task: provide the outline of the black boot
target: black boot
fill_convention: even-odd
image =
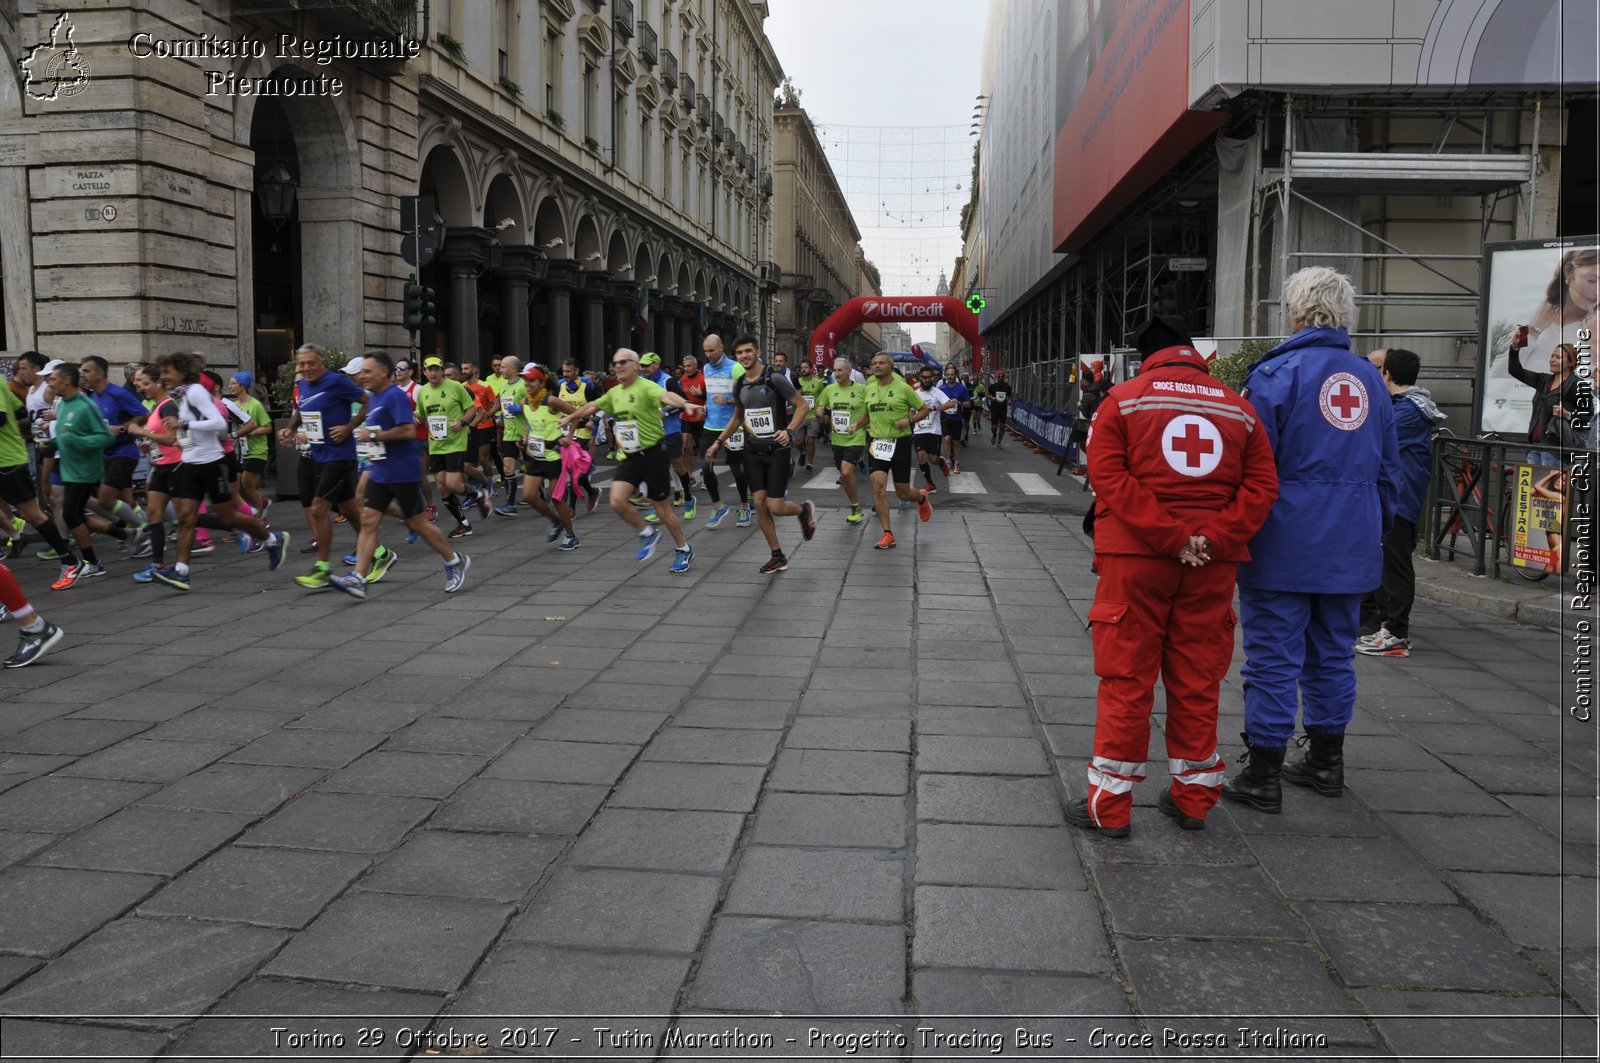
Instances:
[[[1278,814],[1282,809],[1282,793],[1280,779],[1285,752],[1285,748],[1266,748],[1250,745],[1246,735],[1240,734],[1248,746],[1244,757],[1245,767],[1237,776],[1224,782],[1221,793],[1224,798],[1248,805],[1263,813]]]
[[[1308,732],[1297,742],[1303,747],[1309,747],[1305,756],[1284,764],[1281,775],[1284,781],[1300,786],[1310,787],[1323,796],[1341,797],[1344,789],[1343,733],[1327,734]]]

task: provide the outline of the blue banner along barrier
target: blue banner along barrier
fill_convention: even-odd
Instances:
[[[1050,411],[1025,401],[1013,400],[1008,415],[1008,422],[1040,447],[1060,458],[1066,453],[1072,429],[1073,420],[1065,414]]]

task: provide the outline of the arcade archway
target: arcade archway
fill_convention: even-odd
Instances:
[[[835,356],[835,343],[864,322],[899,322],[944,323],[954,329],[972,345],[972,363],[974,372],[981,372],[984,364],[984,340],[979,328],[979,317],[959,300],[951,296],[868,296],[850,299],[828,316],[812,333],[810,345],[811,358],[819,370],[824,370]]]

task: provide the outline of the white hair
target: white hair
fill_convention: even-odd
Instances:
[[[1329,267],[1318,266],[1302,269],[1288,278],[1283,288],[1283,298],[1292,328],[1310,327],[1321,328],[1351,328],[1356,321],[1355,290],[1349,278]]]

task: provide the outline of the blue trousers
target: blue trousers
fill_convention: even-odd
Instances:
[[[1342,735],[1352,716],[1356,694],[1353,645],[1359,633],[1361,594],[1317,594],[1255,589],[1241,585],[1239,591],[1245,662],[1242,668],[1246,737],[1250,745],[1265,748],[1283,748],[1294,734],[1297,715],[1302,712],[1306,731]]]

